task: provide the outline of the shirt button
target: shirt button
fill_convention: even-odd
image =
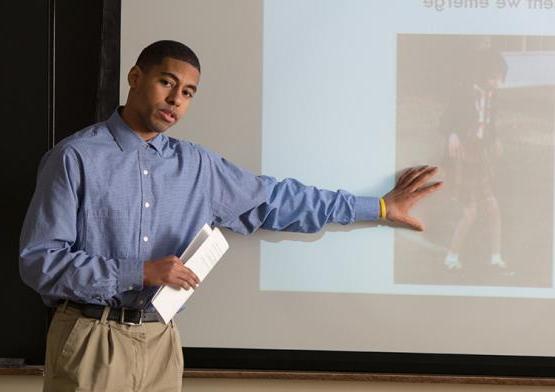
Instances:
[[[149,239],[148,236],[144,236],[143,239],[144,242],[148,242]]]
[[[143,173],[145,176],[149,174],[149,171],[145,169],[144,171],[143,169]]]
[[[149,202],[145,202],[144,205],[145,208],[149,208],[150,207],[150,203]]]
[[[133,286],[129,286],[128,289],[129,290],[133,290]]]
[[[139,304],[143,305],[142,304],[145,302],[143,300],[139,300]]]

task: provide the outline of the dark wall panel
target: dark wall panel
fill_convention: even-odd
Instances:
[[[73,133],[93,123],[106,119],[117,106],[119,99],[119,63],[121,6],[119,1],[91,1],[55,0],[55,125],[54,133],[56,142]]]
[[[24,358],[27,364],[43,364],[49,312],[38,295],[21,281],[18,268],[18,248],[21,225],[34,188],[38,164],[43,154],[56,142],[68,135],[109,115],[118,102],[119,78],[120,0],[90,1],[60,0],[25,0],[0,3],[2,55],[0,101],[3,139],[0,145],[2,185],[2,226],[1,247],[4,256],[0,264],[1,290],[0,358]]]
[[[2,183],[3,232],[0,245],[3,252],[3,259],[0,263],[2,314],[0,349],[0,357],[12,357],[25,358],[32,362],[42,361],[41,349],[46,333],[46,311],[39,297],[20,281],[18,266],[18,243],[21,224],[34,187],[36,170],[41,156],[48,148],[50,93],[49,65],[50,61],[49,28],[50,14],[48,1],[2,2],[2,32],[1,36],[3,52],[2,61],[2,88],[0,94],[3,140],[0,144]]]

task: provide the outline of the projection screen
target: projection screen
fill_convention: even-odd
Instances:
[[[554,267],[553,131],[555,120],[555,10],[543,1],[293,0],[208,0],[170,1],[122,0],[121,103],[126,102],[127,72],[144,46],[160,38],[182,41],[198,52],[203,67],[200,88],[187,117],[168,134],[202,144],[255,173],[284,178],[289,177],[327,189],[345,189],[359,195],[381,196],[391,189],[399,172],[411,165],[432,164],[440,167],[444,188],[418,206],[413,213],[427,224],[423,233],[373,224],[331,225],[318,234],[259,232],[247,238],[227,231],[223,232],[232,247],[177,318],[184,347],[546,356],[555,356]]]

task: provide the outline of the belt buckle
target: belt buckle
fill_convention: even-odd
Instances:
[[[138,322],[125,321],[125,316],[124,318],[126,308],[123,308],[122,306],[121,310],[120,319],[120,323],[126,325],[137,325],[139,326],[143,324],[143,320],[144,310],[141,309],[140,312],[140,317]]]

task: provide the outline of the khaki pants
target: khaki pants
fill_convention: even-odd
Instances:
[[[57,310],[51,324],[47,338],[46,368],[44,392],[88,391],[111,392],[181,392],[182,388],[183,361],[179,334],[173,322],[167,325],[157,322],[151,322],[140,325],[124,325],[106,319],[108,312],[106,307],[102,319],[98,320],[82,317],[79,310],[61,305]]]

